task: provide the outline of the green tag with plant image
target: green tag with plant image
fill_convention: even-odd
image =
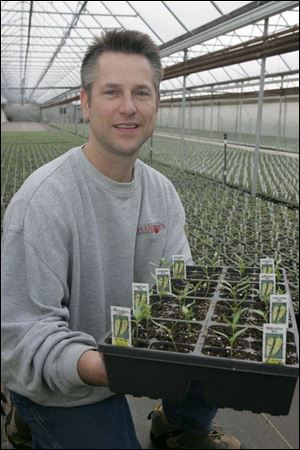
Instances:
[[[173,262],[172,266],[173,272],[173,278],[178,279],[182,279],[186,278],[186,268],[185,259],[184,255],[174,255],[173,258]]]
[[[143,283],[132,283],[132,303],[133,311],[134,311],[138,308],[144,307],[145,305],[149,305],[150,301],[149,296],[149,284]]]
[[[115,345],[131,347],[131,312],[130,308],[114,306],[111,306],[111,316],[112,338],[112,344]]]
[[[264,258],[260,259],[260,273],[272,274],[275,273],[275,269],[274,260],[273,258]]]
[[[265,302],[269,302],[270,298],[270,295],[275,294],[275,286],[276,288],[275,281],[275,274],[273,273],[271,274],[260,274],[259,283],[259,285],[260,299]]]
[[[156,268],[155,270],[156,282],[157,292],[160,294],[165,294],[167,295],[172,293],[171,288],[170,268]]]
[[[263,362],[270,364],[285,364],[286,354],[286,335],[287,329],[285,325],[277,324],[263,324]]]
[[[285,324],[288,328],[289,314],[289,303],[290,299],[288,294],[283,294],[285,295],[271,295],[270,298],[270,323]]]

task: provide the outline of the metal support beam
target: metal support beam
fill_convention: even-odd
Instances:
[[[182,96],[181,115],[181,150],[183,153],[184,147],[185,125],[185,120],[186,100],[186,81],[187,75],[184,75],[183,78],[183,89]],[[188,62],[187,61],[187,55],[188,51],[186,48],[184,51],[184,63]]]
[[[211,90],[211,94],[210,109],[210,133],[209,133],[211,140],[213,136],[212,136],[213,120],[213,90]]]
[[[193,46],[225,34],[232,31],[254,23],[266,18],[296,7],[299,5],[299,1],[253,1],[246,5],[207,24],[160,46],[160,53],[162,58],[173,54]]]
[[[188,60],[186,64],[180,63],[165,68],[164,73],[163,80],[167,80],[187,74],[200,73],[200,72],[239,63],[255,60],[260,58],[273,56],[295,51],[299,49],[299,26],[294,26],[289,29],[267,36],[263,39],[261,37],[214,52]]]
[[[32,92],[28,100],[29,103],[35,91],[39,86],[39,85],[47,73],[54,61],[56,57],[60,51],[63,47],[67,38],[69,37],[71,32],[73,28],[77,23],[80,16],[86,7],[87,1],[84,1],[80,8],[79,12],[75,15],[69,27],[56,49],[47,67],[38,80],[35,88]]]
[[[223,184],[226,185],[227,183],[227,133],[224,133],[224,153],[223,170]]]
[[[282,122],[282,105],[283,93],[282,91],[281,93],[280,98],[279,105],[279,109],[278,126],[278,134],[277,149],[281,148],[280,147],[281,134]],[[283,76],[281,79],[281,92],[282,90],[283,88]]]
[[[239,141],[241,144],[241,137],[242,121],[242,117],[243,99],[243,81],[241,84],[241,96],[239,106],[239,118],[238,122],[239,122]]]
[[[29,21],[28,25],[27,42],[26,53],[25,60],[24,71],[21,83],[21,104],[25,103],[24,102],[24,87],[26,82],[26,78],[27,66],[29,52],[30,46],[31,25],[32,20],[33,6],[33,1],[30,1]]]
[[[226,89],[222,86],[233,85],[226,88],[228,89],[235,88],[237,84],[242,82],[244,83],[258,80],[257,83],[248,84],[243,86],[254,86],[259,85],[259,76],[251,76],[253,77],[248,77],[226,80],[228,81],[221,81],[213,83],[208,83],[199,85],[195,85],[187,87],[187,91],[190,93],[198,89],[202,90],[205,88],[210,88],[212,87],[222,89]],[[270,83],[274,83],[278,81],[272,79],[295,75],[299,74],[298,68],[297,70],[278,72],[266,75],[264,79],[271,78]],[[176,89],[160,89],[161,94],[174,93],[178,92],[181,94],[182,88],[178,88]],[[291,80],[287,79],[287,81],[298,81],[298,78],[296,78]]]
[[[253,165],[252,186],[252,196],[256,196],[257,190],[257,183],[258,171],[260,152],[260,143],[262,120],[262,115],[264,92],[264,81],[265,71],[266,57],[264,56],[261,61],[260,83],[258,105],[257,112],[256,131],[256,135],[254,157]],[[267,38],[268,28],[268,17],[264,23],[264,31],[263,36]]]

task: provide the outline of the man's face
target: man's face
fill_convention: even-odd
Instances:
[[[99,73],[93,84],[89,102],[86,91],[81,91],[81,100],[84,113],[89,120],[92,140],[97,146],[97,150],[125,156],[133,156],[141,146],[151,135],[154,130],[159,101],[158,95],[155,90],[153,78],[153,70],[149,62],[144,56],[110,52],[106,52],[99,57]]]

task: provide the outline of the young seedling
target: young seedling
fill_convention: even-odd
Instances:
[[[177,347],[175,342],[174,339],[173,334],[171,329],[166,326],[151,319],[152,323],[157,326],[163,330],[164,330],[167,335],[171,340],[174,347],[175,351],[177,351]]]
[[[181,307],[181,313],[185,321],[186,319],[188,322],[187,327],[188,325],[188,331],[190,334],[191,330],[191,322],[189,322],[193,319],[194,315],[192,307],[195,303],[195,301],[194,301],[190,303],[186,305],[187,304],[183,304]]]
[[[217,267],[221,265],[221,263],[219,259],[218,254],[216,251],[210,261],[210,267],[212,267],[212,273],[214,274]]]
[[[135,318],[136,328],[136,339],[138,339],[139,327],[140,323],[144,320],[146,320],[146,327],[147,335],[148,337],[149,327],[149,321],[151,318],[151,305],[146,304],[148,303],[140,302],[137,307],[134,309],[133,314]]]
[[[274,270],[277,282],[280,280],[281,274],[281,259],[279,256],[279,258],[275,260],[275,266]]]
[[[184,304],[186,297],[195,292],[195,286],[193,286],[193,285],[189,283],[185,285],[183,289],[173,288],[174,291],[179,302],[180,307],[182,307]]]
[[[240,276],[241,279],[245,277],[247,265],[245,261],[242,257],[238,256],[238,269]]]
[[[229,319],[225,316],[222,317],[223,321],[229,325],[231,329],[233,335],[235,334],[238,327],[238,324],[240,320],[241,316],[244,312],[248,311],[248,310],[247,306],[246,308],[241,308],[237,310],[234,314],[232,319],[231,320]]]
[[[264,323],[267,323],[269,320],[269,310],[267,309],[264,310],[266,311],[255,309],[249,309],[249,311],[250,313],[258,315],[263,318]]]
[[[228,342],[229,343],[230,355],[231,359],[233,356],[233,350],[236,339],[244,332],[246,331],[248,327],[243,327],[245,328],[240,329],[234,333],[230,336],[225,333],[215,330],[213,330],[213,332],[225,338]]]
[[[231,283],[227,281],[223,281],[222,285],[222,289],[228,292],[229,292],[230,298],[234,300],[241,300],[239,301],[245,300],[248,295],[249,289],[251,285],[251,283],[248,277],[246,277],[237,282]]]

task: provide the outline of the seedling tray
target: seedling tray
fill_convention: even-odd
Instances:
[[[215,291],[213,297],[209,299],[210,304],[205,319],[201,321],[193,321],[193,325],[198,324],[200,330],[197,340],[181,350],[182,343],[178,343],[178,351],[174,352],[170,341],[162,351],[159,346],[166,343],[153,340],[149,343],[145,344],[147,348],[132,347],[123,347],[111,345],[111,337],[109,332],[99,343],[99,351],[103,353],[107,370],[110,388],[113,392],[131,394],[135,396],[146,396],[152,398],[162,398],[181,401],[185,399],[192,381],[197,381],[203,384],[207,403],[221,408],[228,407],[238,410],[248,410],[259,413],[264,412],[274,415],[288,415],[297,380],[299,368],[298,361],[298,334],[292,304],[290,306],[289,345],[294,348],[295,360],[283,365],[272,365],[256,361],[232,358],[221,356],[224,349],[220,349],[219,356],[212,356],[206,343],[210,328],[221,324],[212,320],[217,303],[225,300],[219,296],[221,286],[227,267],[219,276],[219,286]],[[288,293],[288,285],[285,272],[283,272],[285,289]],[[178,318],[177,323],[188,323]],[[252,329],[260,330],[263,328],[253,326]],[[167,351],[168,345],[173,351]],[[164,319],[165,324],[169,319]],[[156,317],[156,321],[162,320]]]

